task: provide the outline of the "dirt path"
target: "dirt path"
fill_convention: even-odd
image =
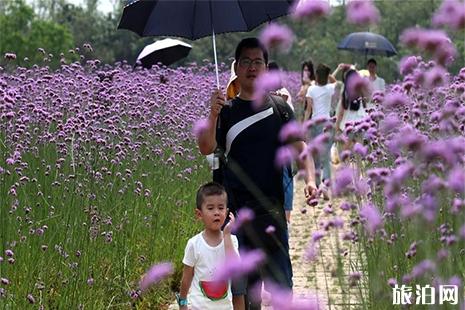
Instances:
[[[347,241],[342,241],[342,232],[349,224],[347,212],[342,212],[339,207],[340,201],[322,202],[314,208],[306,206],[303,190],[304,183],[296,180],[294,196],[294,209],[291,216],[290,251],[294,276],[294,289],[295,295],[307,295],[315,292],[325,305],[324,309],[355,309],[360,308],[360,290],[356,287],[350,288],[348,284],[348,274],[361,269],[356,246]],[[338,230],[334,229],[325,232],[325,236],[319,242],[319,247],[314,261],[305,260],[305,252],[312,237],[312,233],[316,231],[324,231],[321,225],[336,216],[344,220],[344,228]],[[340,263],[344,272],[340,277],[336,276],[338,251],[341,255]],[[332,205],[333,213],[324,212],[324,209]],[[306,213],[301,213],[302,209],[306,209]]]

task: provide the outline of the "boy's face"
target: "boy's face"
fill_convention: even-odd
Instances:
[[[196,214],[198,219],[202,220],[206,230],[219,231],[224,223],[226,218],[227,210],[227,203],[226,194],[223,193],[222,195],[214,195],[204,196],[203,202],[200,210],[196,208]]]

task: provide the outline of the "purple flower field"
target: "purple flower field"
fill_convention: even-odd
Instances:
[[[13,309],[93,309],[116,308],[158,309],[172,301],[173,292],[179,285],[182,257],[186,240],[201,229],[194,219],[194,197],[197,187],[212,177],[207,162],[197,149],[195,138],[209,112],[208,99],[216,83],[213,66],[207,62],[174,69],[156,66],[150,70],[135,69],[126,63],[104,65],[98,60],[63,61],[61,68],[54,71],[46,66],[16,67],[16,54],[8,53],[1,61],[0,79],[0,304]],[[341,163],[331,184],[332,202],[323,211],[330,215],[336,207],[347,213],[347,220],[336,216],[305,239],[307,264],[314,263],[319,254],[317,243],[335,229],[340,238],[355,245],[364,268],[347,273],[341,263],[335,273],[341,284],[359,288],[365,299],[360,301],[363,309],[392,309],[392,287],[396,285],[455,285],[459,287],[459,303],[443,309],[463,309],[465,270],[465,66],[454,76],[447,68],[459,56],[444,30],[409,27],[398,39],[417,54],[405,57],[398,64],[402,79],[388,86],[386,93],[374,93],[367,118],[348,125],[337,138]],[[372,1],[348,5],[347,20],[358,25],[374,24],[381,18]],[[276,156],[277,165],[284,164],[299,156],[322,153],[329,136],[325,133],[309,142],[305,153],[297,154],[284,146]],[[272,23],[261,37],[269,46],[282,52],[290,49],[289,29]],[[464,31],[463,10],[447,20],[448,7],[457,8],[461,1],[446,1],[432,20],[435,25],[446,26],[455,31]],[[315,301],[293,300],[291,294],[275,289],[272,302],[279,309],[324,309]],[[294,12],[294,18],[314,22],[330,13],[329,7],[317,1],[309,1]],[[304,123],[290,122],[281,133],[281,139],[304,136],[313,125],[323,123],[329,128],[334,128],[334,120],[312,120]],[[263,260],[262,253],[249,253],[244,261],[231,262],[223,269],[222,278],[252,269]],[[300,87],[299,73],[289,72],[283,80],[294,99]],[[276,77],[270,74],[257,85],[257,98],[276,87]],[[229,78],[229,64],[220,64],[220,83],[225,86]],[[252,215],[245,212],[238,216],[238,223],[247,221]],[[314,199],[308,202],[309,208],[321,202]],[[366,87],[362,79],[354,87]],[[346,258],[338,252],[340,262]]]
[[[197,151],[192,130],[193,123],[207,113],[205,102],[214,80],[210,67],[194,65],[176,70],[159,68],[149,71],[135,71],[129,65],[98,66],[98,61],[91,60],[82,65],[76,62],[53,72],[46,67],[16,68],[2,71],[0,77],[0,154],[1,240],[0,267],[2,282],[0,286],[2,303],[27,306],[31,302],[56,308],[86,306],[94,309],[131,302],[131,291],[136,293],[141,275],[151,263],[164,260],[178,261],[183,251],[185,239],[198,229],[193,218],[193,197],[199,184],[211,176],[204,159]],[[168,80],[165,84],[160,81],[161,74]],[[223,83],[229,76],[222,74]],[[148,304],[161,297],[153,297]]]

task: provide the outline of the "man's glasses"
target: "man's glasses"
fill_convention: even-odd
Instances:
[[[254,67],[261,67],[265,65],[265,64],[264,60],[260,59],[258,59],[252,60],[248,58],[244,58],[239,60],[239,66],[246,68],[253,66]]]

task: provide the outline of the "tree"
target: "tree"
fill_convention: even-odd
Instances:
[[[17,54],[17,61],[19,65],[30,65],[36,63],[42,63],[44,55],[38,52],[38,48],[43,48],[46,52],[54,55],[55,57],[51,58],[51,65],[56,67],[59,63],[59,59],[58,55],[62,52],[66,52],[74,46],[72,35],[67,28],[54,22],[40,19],[37,18],[32,8],[26,4],[23,0],[16,0],[7,3],[4,13],[0,13],[0,29],[2,29],[2,35],[0,38],[0,53],[2,55],[8,52]],[[29,61],[23,60],[27,57]]]

